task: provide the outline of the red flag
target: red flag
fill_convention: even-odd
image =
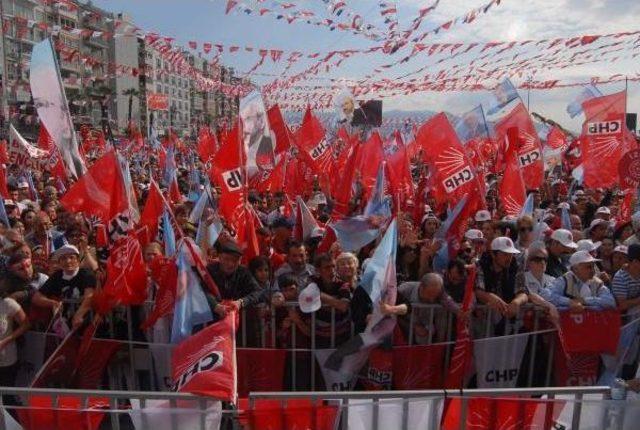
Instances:
[[[296,132],[296,142],[304,159],[317,175],[322,175],[329,171],[332,163],[331,144],[325,139],[325,131],[320,121],[311,113],[310,108],[307,108],[303,121],[300,127]]]
[[[556,352],[554,355],[554,384],[559,387],[568,386],[592,386],[597,385],[600,365],[600,354],[588,353],[567,353],[562,350],[561,342],[556,341]]]
[[[443,387],[443,364],[446,345],[442,344],[434,344],[432,345],[406,346],[395,346],[393,349],[393,388],[399,390],[438,389]]]
[[[245,198],[247,189],[246,183],[244,147],[240,127],[236,126],[232,132],[227,135],[227,139],[223,144],[213,160],[211,170],[209,174],[212,182],[218,184],[222,191],[218,202],[220,212],[235,232],[237,238],[244,238],[244,231],[246,223],[245,218],[247,214]]]
[[[109,399],[92,397],[84,399],[79,396],[57,396],[55,405],[53,396],[41,395],[32,395],[27,397],[27,405],[17,410],[20,423],[25,430],[48,430],[75,429],[98,430],[104,417],[104,409],[110,409]]]
[[[106,296],[110,307],[122,305],[138,305],[143,304],[147,296],[147,285],[146,266],[143,260],[141,246],[137,239],[133,235],[129,235],[117,241],[112,248],[107,263],[107,279],[103,288],[103,292]]]
[[[635,139],[626,128],[625,123],[626,101],[626,91],[605,96],[593,98],[583,102],[582,105],[586,119],[584,123],[581,137],[582,145],[581,151],[584,170],[584,185],[590,188],[609,188],[619,183],[618,165],[622,157],[629,151],[637,147]]]
[[[470,334],[469,319],[458,318],[456,322],[456,343],[451,358],[445,384],[445,388],[451,389],[462,388],[464,385],[464,379],[472,363],[473,347],[473,341]],[[471,308],[474,296],[474,289],[476,277],[476,271],[474,267],[468,271],[462,306],[462,312],[468,312]]]
[[[196,333],[177,345],[172,354],[172,375],[174,382],[174,391],[187,392],[197,395],[211,396],[218,399],[235,403],[237,399],[236,358],[235,340],[237,315],[234,311],[222,320]]]
[[[239,349],[237,353],[238,379],[238,393],[240,397],[247,397],[250,392],[264,392],[283,391],[283,386],[286,357],[286,351],[279,349]]]
[[[288,161],[288,154],[280,154],[280,159],[272,170],[264,170],[261,174],[256,175],[251,179],[256,182],[252,186],[259,192],[274,192],[284,190],[285,177]]]
[[[146,239],[140,242],[144,245],[155,240],[158,234],[159,220],[163,213],[165,205],[165,202],[161,192],[155,181],[151,182],[144,209],[140,216],[139,227],[144,228],[144,238]]]
[[[104,223],[108,223],[119,214],[129,208],[124,183],[115,151],[109,151],[92,165],[89,169],[61,198],[60,202],[69,212],[82,212],[86,215],[93,215],[101,219]]]
[[[356,165],[362,145],[356,143],[355,145],[351,146],[350,151],[344,151],[344,157],[339,157],[339,163],[343,165],[339,167],[337,162],[334,177],[338,181],[333,188],[334,205],[332,213],[332,219],[337,220],[349,215],[349,205],[352,195],[352,188],[356,172]],[[342,164],[341,159],[346,159],[346,163]]]
[[[254,403],[252,409],[244,408],[249,410],[249,429],[264,430],[291,430],[306,429],[329,430],[335,429],[337,425],[336,420],[338,417],[338,407],[335,405],[327,405],[322,402],[316,402],[306,399],[288,399],[285,407],[279,400],[265,400],[257,399]]]
[[[260,247],[255,229],[260,226],[261,223],[257,215],[253,209],[249,209],[245,218],[246,225],[244,230],[245,236],[239,243],[244,251],[243,256],[244,262],[248,263],[254,258],[260,255]]]
[[[603,353],[615,355],[617,348],[620,335],[620,313],[616,310],[607,310],[595,311],[587,310],[581,313],[563,312],[560,315],[560,326],[558,332],[565,352],[570,353]]]
[[[499,141],[504,139],[510,128],[518,128],[517,140],[509,139],[509,144],[514,146],[516,150],[518,166],[522,171],[522,176],[527,189],[536,189],[542,186],[544,179],[544,166],[541,147],[541,143],[529,114],[525,107],[522,103],[518,103],[518,105],[495,125],[496,136]]]
[[[158,287],[153,309],[141,326],[142,331],[152,327],[158,319],[163,317],[172,313],[175,305],[178,271],[177,265],[175,259],[157,256],[150,264],[151,277]]]
[[[476,170],[469,159],[453,128],[444,113],[440,113],[432,118],[420,127],[416,136],[416,141],[423,150],[423,157],[435,171],[436,185],[443,196],[445,201],[456,202],[466,195],[479,195],[478,180]]]
[[[398,150],[393,154],[387,157],[387,168],[390,186],[392,191],[392,195],[400,202],[400,206],[409,199],[414,199],[414,187],[410,169],[410,162],[406,147],[400,146]]]
[[[507,140],[508,144],[505,155],[506,167],[502,181],[499,186],[499,193],[500,199],[504,207],[504,210],[507,215],[519,216],[526,199],[526,193],[524,181],[517,160],[517,149],[513,146],[513,142],[517,141],[517,129],[511,128],[508,132]]]
[[[558,149],[563,148],[567,146],[567,137],[558,126],[553,126],[547,136],[547,144],[550,148],[554,149]]]
[[[7,172],[6,165],[4,164],[0,164],[0,194],[3,198],[8,199],[9,197],[8,187],[7,180]]]
[[[199,132],[197,150],[198,153],[202,162],[206,163],[212,158],[213,158],[217,149],[217,144],[215,136],[208,127],[202,127]]]
[[[67,177],[63,162],[55,143],[43,124],[41,122],[39,131],[38,144],[40,148],[49,152],[49,169],[53,176],[65,181]]]
[[[375,186],[379,167],[384,158],[383,142],[381,136],[375,131],[366,142],[361,145],[356,166],[356,171],[360,172],[360,178],[363,188],[363,200],[367,201],[371,191]]]
[[[620,207],[620,209],[617,224],[620,225],[631,220],[634,196],[635,193],[633,189],[628,189],[624,191],[624,198]]]
[[[274,134],[276,139],[274,153],[276,156],[289,150],[292,145],[293,136],[281,113],[279,106],[276,104],[267,111],[269,125]]]

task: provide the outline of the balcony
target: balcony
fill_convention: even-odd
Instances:
[[[96,47],[104,49],[107,49],[107,44],[103,39],[99,38],[91,37],[86,37],[88,38],[83,38],[83,42],[87,45]]]

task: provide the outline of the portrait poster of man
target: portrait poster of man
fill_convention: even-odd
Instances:
[[[253,91],[245,97],[240,100],[240,116],[243,126],[243,136],[245,148],[247,156],[247,172],[250,177],[258,173],[260,169],[267,170],[273,168],[274,160],[275,136],[269,125],[266,109],[260,93],[257,91]]]

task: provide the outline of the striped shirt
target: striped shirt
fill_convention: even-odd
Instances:
[[[629,299],[640,297],[640,278],[634,278],[624,269],[619,269],[613,277],[612,286],[613,293],[616,298]]]

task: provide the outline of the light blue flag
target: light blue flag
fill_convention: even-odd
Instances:
[[[210,206],[209,197],[209,193],[205,191],[200,195],[195,204],[189,216],[189,222],[194,225],[200,222],[205,208]]]
[[[628,364],[633,364],[635,358],[637,354],[638,342],[638,336],[640,328],[640,317],[621,327],[620,330],[620,337],[615,355],[601,354],[604,370],[597,383],[600,386],[611,386],[622,370],[623,365]],[[639,316],[636,313],[635,317]]]
[[[454,127],[457,135],[463,144],[465,144],[475,138],[487,138],[487,128],[485,121],[482,105],[478,105],[477,107],[463,114],[455,123]]]
[[[575,99],[567,106],[566,110],[570,117],[573,118],[577,116],[583,112],[582,103],[587,100],[597,97],[601,97],[603,94],[593,85],[590,84],[585,86]]]
[[[373,228],[367,217],[361,216],[355,217],[343,219],[329,225],[334,230],[336,237],[342,248],[346,252],[355,252],[372,242],[380,235],[380,228]]]
[[[572,230],[572,226],[570,216],[568,209],[562,207],[561,212],[561,226],[562,228],[570,231]]]
[[[448,215],[446,219],[442,224],[434,236],[435,238],[445,240],[446,236],[454,222],[455,222],[465,206],[468,200],[468,195],[465,195],[456,205],[453,210],[449,211]]]
[[[5,204],[4,206],[4,201],[1,197],[0,200],[0,221],[4,224],[7,229],[10,228],[10,225],[6,211]]]
[[[182,245],[178,259],[178,270],[177,293],[172,326],[171,343],[176,344],[184,340],[190,336],[195,326],[204,324],[213,320],[213,316],[202,287],[198,277],[188,263],[189,257],[186,255],[188,251]]]
[[[390,224],[385,234],[375,250],[373,255],[367,264],[359,284],[368,294],[371,299],[372,303],[376,304],[379,302],[386,287],[385,280],[388,269],[388,265],[393,265],[394,269],[396,262],[397,238],[397,221],[394,219]]]
[[[513,101],[519,98],[518,92],[514,86],[511,82],[509,78],[507,78],[502,82],[493,90],[492,94],[494,98],[493,102],[489,106],[486,114],[492,115],[496,113]]]
[[[171,257],[176,254],[176,239],[174,231],[169,214],[166,209],[162,216],[162,229],[163,239],[165,247],[165,257]]]
[[[529,193],[519,215],[521,217],[525,215],[533,216],[534,208],[534,193]]]
[[[385,218],[391,218],[391,213],[390,198],[384,194],[385,185],[384,162],[380,164],[377,175],[375,188],[364,210],[364,216],[381,216]]]

